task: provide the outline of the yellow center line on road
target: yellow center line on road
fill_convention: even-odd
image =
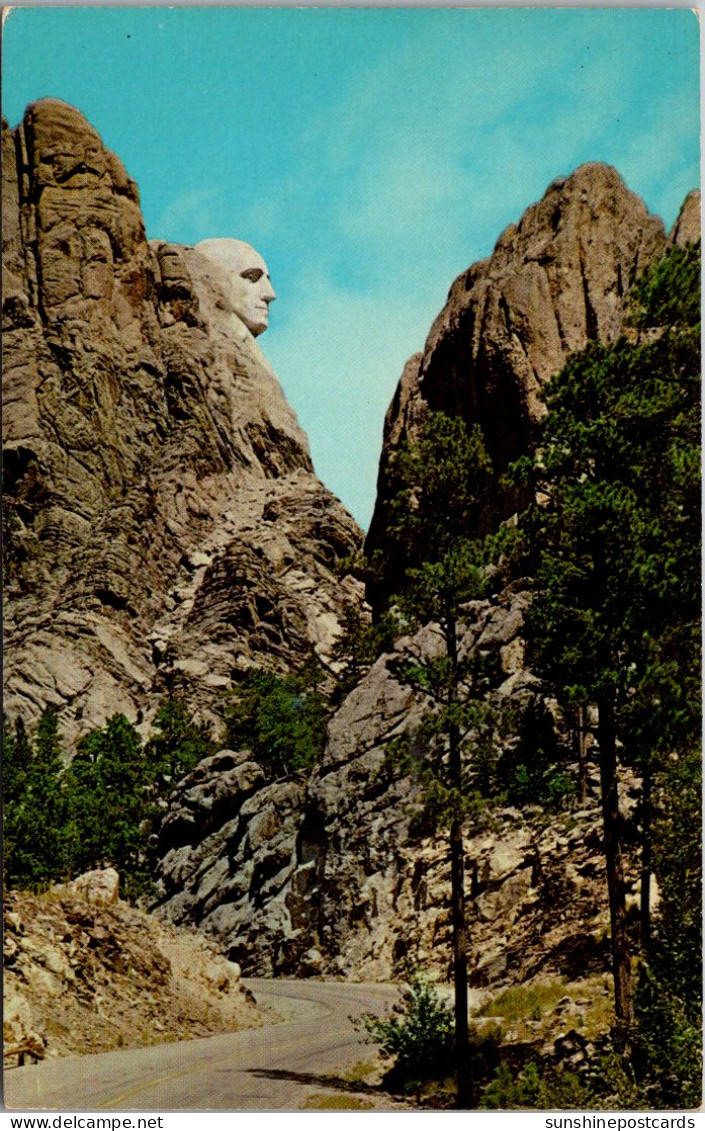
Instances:
[[[160,1077],[138,1085],[124,1091],[117,1096],[110,1099],[100,1106],[105,1109],[114,1109],[143,1092],[172,1080],[183,1078],[184,1073],[181,1071],[166,1076]]]

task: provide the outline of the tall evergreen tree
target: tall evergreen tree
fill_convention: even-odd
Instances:
[[[206,726],[194,720],[184,700],[178,697],[172,697],[161,703],[155,717],[151,733],[145,748],[145,755],[155,777],[164,779],[165,785],[172,785],[192,769],[199,761],[215,752],[216,747]]]
[[[405,572],[403,591],[392,601],[409,625],[434,622],[439,626],[442,645],[437,655],[407,657],[398,664],[397,675],[426,696],[429,706],[409,748],[420,755],[419,774],[426,791],[426,802],[448,826],[450,851],[457,1094],[458,1107],[469,1107],[472,1095],[468,1032],[468,937],[465,901],[463,827],[478,791],[492,745],[493,717],[487,703],[487,674],[481,663],[461,657],[460,640],[467,602],[483,593],[484,581],[480,546],[466,535],[475,524],[491,468],[479,427],[469,432],[462,420],[438,413],[428,418],[417,441],[398,452],[394,471],[401,486],[392,508],[392,536],[420,551],[421,563]]]
[[[680,305],[664,295],[664,279],[672,289],[687,290],[695,248],[685,254],[678,248],[644,280],[637,294],[639,326],[652,331],[637,342],[624,339],[609,347],[594,343],[570,361],[544,392],[548,412],[541,430],[539,454],[533,463],[534,486],[539,501],[524,518],[525,543],[533,560],[535,595],[528,622],[533,661],[566,709],[596,709],[617,1019],[628,1025],[633,1015],[630,951],[626,914],[617,785],[618,748],[638,763],[648,783],[658,763],[691,728],[698,715],[700,559],[699,428],[699,327],[684,321],[659,326],[659,318],[694,307],[685,297]]]
[[[139,734],[123,714],[115,714],[102,728],[92,731],[79,742],[76,755],[66,774],[66,786],[70,804],[68,834],[71,838],[73,866],[76,873],[110,863],[120,872],[129,888],[139,886],[144,869],[143,848],[143,826],[151,814],[151,790],[153,775],[145,758]]]
[[[4,849],[6,882],[12,887],[35,887],[65,878],[70,866],[69,853],[65,835],[67,808],[66,793],[63,780],[64,754],[56,713],[49,708],[42,713],[30,743],[23,722],[18,720],[13,733],[6,727],[3,746]]]
[[[225,712],[225,744],[235,749],[249,749],[253,755],[273,777],[289,775],[309,770],[320,756],[325,743],[328,715],[325,699],[317,685],[320,678],[320,668],[316,665],[308,665],[296,673],[281,676],[272,671],[253,669],[243,678]]]

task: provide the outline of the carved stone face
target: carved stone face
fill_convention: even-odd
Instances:
[[[200,241],[195,249],[217,266],[224,288],[224,294],[230,310],[241,320],[255,337],[268,328],[269,305],[276,297],[265,261],[250,245],[243,241],[225,238]]]

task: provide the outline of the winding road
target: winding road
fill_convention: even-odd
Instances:
[[[73,1056],[6,1071],[4,1079],[4,1106],[11,1111],[179,1111],[190,1110],[293,1111],[316,1104],[321,1096],[348,1091],[352,1107],[358,1102],[379,1110],[400,1110],[393,1100],[367,1094],[346,1077],[356,1063],[374,1059],[350,1019],[368,1010],[384,1016],[400,994],[397,986],[355,983],[248,979],[245,983],[259,1001],[273,1012],[275,1018],[259,1028],[207,1038],[85,1056]]]

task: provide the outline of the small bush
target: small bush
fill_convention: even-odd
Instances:
[[[702,1099],[702,1031],[699,1017],[688,1016],[687,1005],[658,980],[646,965],[641,966],[635,999],[636,1022],[632,1036],[633,1042],[632,1061],[636,1078],[645,1089],[653,1107],[674,1109],[698,1107]]]
[[[583,1110],[594,1106],[594,1097],[574,1073],[557,1071],[553,1069],[542,1070],[532,1061],[517,1074],[507,1063],[500,1064],[493,1079],[481,1096],[479,1105],[480,1109],[499,1110]]]
[[[403,1004],[397,1007],[398,1016],[381,1019],[367,1013],[362,1019],[365,1029],[380,1046],[384,1055],[393,1061],[392,1069],[386,1081],[407,1088],[424,1080],[447,1076],[454,1060],[454,1020],[452,1010],[441,999],[432,985],[420,975],[414,975],[403,997]]]

